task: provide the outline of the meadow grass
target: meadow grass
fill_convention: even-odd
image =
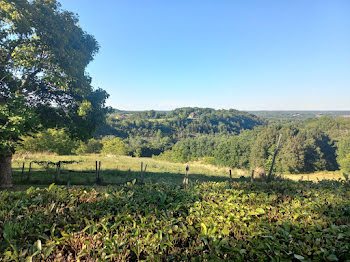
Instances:
[[[15,156],[13,163],[13,173],[15,184],[49,184],[54,182],[55,174],[55,165],[48,168],[33,161],[49,161],[53,162],[64,161],[76,161],[75,163],[69,164],[62,164],[59,179],[60,184],[94,184],[96,177],[94,173],[96,166],[96,161],[101,161],[101,167],[100,176],[102,180],[102,184],[122,184],[137,179],[140,175],[140,166],[142,161],[147,167],[145,177],[145,182],[176,184],[181,184],[184,176],[186,166],[189,165],[189,174],[191,182],[201,182],[212,181],[216,182],[227,181],[229,177],[229,168],[215,166],[202,164],[198,162],[193,162],[185,164],[179,163],[175,163],[149,158],[137,158],[125,156],[84,155],[75,156],[71,155],[67,156],[60,156],[49,154],[31,154],[29,155]],[[247,175],[245,171],[238,170],[233,170],[233,177],[236,178]],[[32,161],[29,181],[27,181],[29,164]],[[73,170],[78,172],[70,173],[66,170]],[[25,165],[24,172],[22,173],[23,162]],[[88,171],[93,173],[84,173],[84,171]]]
[[[39,154],[16,155],[13,160],[13,172],[14,182],[20,189],[22,185],[48,185],[54,182],[58,184],[95,185],[96,181],[96,176],[94,172],[96,167],[96,161],[101,161],[101,167],[100,176],[102,185],[115,184],[124,184],[136,180],[140,177],[140,166],[142,161],[147,167],[145,178],[145,182],[173,184],[181,184],[184,177],[186,165],[190,166],[189,175],[190,182],[221,182],[228,181],[229,177],[229,167],[220,167],[199,162],[181,163],[174,163],[156,159],[148,158],[138,158],[126,156],[108,156],[95,154],[89,155],[72,155],[60,156],[52,154],[41,153]],[[295,181],[304,180],[309,180],[315,182],[323,180],[332,180],[345,179],[341,171],[335,171],[333,172],[325,171],[309,174],[282,174],[283,178],[290,179]],[[61,171],[57,181],[55,181],[56,167],[52,165],[47,167],[34,162],[36,161],[48,161],[52,162],[65,161],[75,161],[74,163],[61,165]],[[234,179],[245,177],[248,179],[250,174],[247,170],[233,169],[232,174]],[[31,167],[31,171],[29,174],[29,163],[32,162]],[[23,162],[26,165],[22,173]],[[76,172],[67,172],[71,170]]]
[[[292,174],[282,174],[283,178],[290,179],[296,181],[303,180],[316,182],[324,180],[337,180],[341,179],[341,180],[345,178],[343,172],[338,170],[339,171],[323,171],[306,174],[296,174],[298,175]]]

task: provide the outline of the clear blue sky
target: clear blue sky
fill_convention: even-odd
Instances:
[[[88,68],[88,72],[92,76],[94,86],[106,89],[111,96],[108,103],[116,108],[132,110],[147,109],[171,109],[182,106],[194,106],[220,108],[234,108],[244,110],[350,110],[350,0],[324,0],[263,0],[243,0],[239,1],[227,0],[99,0],[61,0],[62,8],[79,14],[81,27],[95,36],[101,47],[100,51]]]

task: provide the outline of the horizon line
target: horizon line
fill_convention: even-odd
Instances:
[[[246,109],[226,108],[218,108],[208,107],[188,106],[181,106],[171,109],[121,109],[114,107],[112,107],[112,109],[122,111],[130,111],[134,112],[147,111],[172,111],[177,109],[186,108],[195,108],[204,109],[225,110],[233,110],[251,112],[350,112],[350,109],[343,109],[345,110],[339,109],[307,109],[303,110],[297,109],[282,109],[284,110],[276,109],[252,109],[244,110]]]

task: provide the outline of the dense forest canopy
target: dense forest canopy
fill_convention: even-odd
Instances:
[[[350,120],[339,118],[335,119],[331,117],[323,117],[319,119],[309,119],[286,124],[275,123],[257,127],[252,130],[247,130],[238,135],[232,136],[223,135],[205,136],[194,138],[183,139],[176,143],[172,149],[163,153],[160,158],[178,162],[185,162],[204,158],[211,163],[236,168],[253,169],[261,167],[267,170],[270,168],[277,141],[279,134],[282,134],[282,146],[277,158],[275,167],[275,171],[283,173],[306,173],[324,170],[336,170],[340,167],[344,170],[348,170],[350,158],[349,152]]]
[[[98,131],[98,135],[113,135],[125,138],[132,136],[147,138],[153,137],[160,133],[169,137],[175,141],[188,137],[193,137],[205,134],[239,134],[242,130],[249,129],[253,129],[255,126],[263,124],[262,120],[254,115],[244,112],[232,109],[228,110],[217,110],[209,108],[197,108],[185,107],[166,112],[159,112],[152,110],[148,111],[136,112],[135,113],[118,111],[110,115],[108,119],[108,125],[103,127]]]

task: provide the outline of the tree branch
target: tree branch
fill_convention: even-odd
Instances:
[[[19,38],[10,49],[8,54],[7,55],[1,62],[0,67],[5,67],[5,65],[10,59],[17,46],[22,42],[22,36],[19,37]]]
[[[23,80],[21,85],[20,88],[21,89],[23,89],[27,84],[30,79],[31,79],[42,70],[40,69],[36,69],[35,71],[30,74]]]

